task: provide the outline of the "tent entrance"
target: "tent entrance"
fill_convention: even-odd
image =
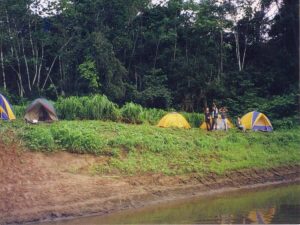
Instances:
[[[51,119],[48,112],[47,111],[43,106],[40,106],[39,110],[38,111],[38,121],[47,121],[51,120]]]

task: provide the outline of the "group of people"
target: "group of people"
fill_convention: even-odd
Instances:
[[[218,128],[218,118],[220,114],[222,122],[222,127],[223,125],[226,132],[228,130],[227,115],[228,109],[225,107],[220,107],[222,108],[218,109],[215,103],[213,103],[212,110],[211,112],[208,106],[205,111],[205,120],[207,131],[217,130]]]
[[[222,126],[221,130],[222,129],[224,129],[226,132],[228,129],[228,124],[227,117],[228,109],[225,107],[220,107],[222,108],[218,109],[215,103],[213,103],[211,112],[209,108],[210,107],[207,107],[204,114],[205,114],[205,120],[207,131],[210,131],[219,129],[221,128],[218,128],[218,119],[220,114],[221,120],[221,125],[219,122],[219,126]],[[237,119],[237,127],[241,130],[245,132],[245,127],[242,125],[240,116]]]

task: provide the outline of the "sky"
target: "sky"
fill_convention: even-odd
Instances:
[[[45,17],[49,16],[50,15],[44,12],[43,13],[43,9],[51,8],[51,3],[55,3],[59,1],[60,0],[36,0],[37,6],[35,7],[32,6],[30,7],[33,12],[42,16]],[[278,6],[274,1],[268,10],[266,14],[266,18],[273,19],[277,12],[278,12],[278,8],[280,5],[282,1],[283,0],[280,0]],[[169,0],[152,0],[152,4],[154,5],[159,4],[167,4],[165,3]],[[257,9],[259,6],[259,4],[260,0],[252,0],[253,2],[252,7],[253,9]],[[237,19],[239,19],[243,16],[240,12],[239,15]],[[52,9],[51,14],[55,14],[55,10],[53,10]],[[220,2],[223,0],[219,0]],[[198,1],[200,0],[195,0]],[[119,0],[121,1],[123,0]]]

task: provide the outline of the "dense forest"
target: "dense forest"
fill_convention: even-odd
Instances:
[[[275,117],[296,116],[298,108],[299,76],[299,0],[240,0],[230,1],[204,0],[198,1],[170,0],[166,2],[154,3],[149,0],[67,0],[53,1],[46,7],[42,7],[39,0],[0,0],[0,91],[9,97],[14,104],[40,96],[55,100],[61,96],[104,94],[112,101],[121,104],[132,101],[145,107],[172,108],[179,110],[201,112],[206,105],[211,105],[213,101],[220,105],[226,105],[231,113],[236,114],[252,109],[259,109],[271,113]]]

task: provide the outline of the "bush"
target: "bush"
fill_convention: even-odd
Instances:
[[[24,117],[27,106],[23,105],[15,105],[11,108],[13,108],[14,113],[17,119],[18,118],[22,118]]]
[[[184,116],[188,121],[192,127],[196,127],[199,128],[199,127],[202,123],[204,120],[204,115],[199,113],[182,113]]]
[[[297,117],[289,117],[285,118],[274,120],[271,121],[272,125],[275,129],[289,129],[294,128],[298,126],[299,126],[299,118]]]
[[[148,109],[144,108],[141,114],[141,118],[143,122],[147,122],[153,125],[157,124],[159,121],[167,112],[161,109],[157,109],[153,108],[154,109]]]
[[[63,98],[59,98],[55,105],[58,115],[60,119],[72,120],[82,118],[80,115],[82,113],[83,109],[83,107],[81,99],[79,97],[71,96],[73,97]]]
[[[92,130],[88,129],[74,129],[67,126],[63,126],[61,127],[54,127],[51,129],[51,133],[57,145],[66,150],[70,152],[81,153],[91,153],[96,154],[100,153],[102,146],[103,148],[103,143],[102,141]]]
[[[55,143],[52,135],[49,129],[45,129],[44,127],[34,126],[36,127],[28,127],[25,131],[21,133],[21,137],[25,140],[26,144],[27,147],[33,150],[42,151],[53,151],[51,150],[55,149]]]
[[[108,100],[108,98],[104,95],[95,95],[90,97],[76,97],[74,96],[66,98],[60,98],[55,105],[57,109],[58,115],[60,119],[72,120],[77,119],[95,119],[108,120],[117,121],[119,117],[119,111],[118,106],[114,103]]]
[[[131,102],[130,103],[126,103],[121,109],[121,113],[122,119],[124,122],[131,123],[141,123],[142,121],[142,117],[141,117],[143,110],[142,106],[139,105]]]
[[[294,94],[290,94],[288,95],[278,96],[274,96],[268,101],[264,101],[264,105],[263,103],[258,109],[265,113],[271,120],[277,119],[280,119],[284,117],[290,117],[294,115],[297,115],[297,107],[298,105],[297,100],[297,96]]]

